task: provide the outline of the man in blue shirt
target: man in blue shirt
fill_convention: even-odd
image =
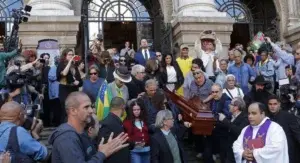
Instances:
[[[247,94],[249,91],[248,82],[250,81],[254,81],[256,75],[254,71],[249,65],[242,62],[242,53],[240,50],[236,50],[234,51],[235,59],[235,64],[229,67],[228,72],[228,74],[233,74],[236,78],[237,85],[243,90],[244,94]]]
[[[7,147],[15,145],[19,147],[19,154],[24,155],[27,159],[31,159],[34,161],[45,160],[48,154],[46,147],[33,138],[27,130],[21,127],[25,121],[25,112],[21,105],[16,102],[12,101],[4,104],[0,110],[0,152],[8,151]],[[36,126],[31,132],[34,137],[38,138],[38,132],[35,131],[41,131],[42,122],[39,122]],[[16,136],[14,141],[13,139],[12,132],[15,127],[15,131]],[[22,160],[15,160],[16,162],[20,162]],[[13,153],[15,155],[17,154]],[[16,143],[18,144],[13,144]]]

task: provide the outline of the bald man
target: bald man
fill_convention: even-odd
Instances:
[[[83,146],[81,135],[84,131],[85,126],[89,122],[93,112],[91,105],[92,104],[90,98],[85,93],[81,92],[73,92],[66,98],[65,105],[68,119],[67,123],[61,125],[50,135],[49,140],[49,144],[52,144],[52,162],[59,163],[86,163],[84,162],[93,163],[101,163],[109,156],[113,153],[129,145],[127,144],[122,144],[128,139],[127,135],[121,134],[114,139],[113,140],[111,135],[107,144],[103,144],[103,141],[101,141],[96,154],[94,154],[89,160],[87,157],[89,151],[84,149],[84,144]]]
[[[21,127],[24,124],[26,115],[24,110],[21,105],[16,102],[8,102],[3,105],[0,110],[0,152],[7,151],[11,151],[12,154],[19,155],[21,159],[29,160],[30,161],[34,161],[45,160],[47,157],[47,151],[46,147],[33,138],[28,131]],[[21,162],[21,160],[13,160],[13,162]],[[19,150],[19,153],[14,152],[15,150]],[[20,149],[12,149],[15,147]],[[31,130],[34,131],[35,129]]]

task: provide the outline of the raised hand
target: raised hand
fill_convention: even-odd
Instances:
[[[106,157],[108,157],[114,153],[128,146],[129,145],[128,143],[124,144],[128,139],[128,135],[124,133],[119,134],[117,137],[113,138],[114,133],[111,133],[110,137],[109,138],[107,143],[105,145],[104,142],[104,138],[102,138],[100,143],[98,147],[98,151],[103,153]]]

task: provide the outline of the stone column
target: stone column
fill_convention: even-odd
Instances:
[[[178,6],[178,16],[184,16],[203,17],[226,17],[226,13],[218,12],[215,6],[215,4],[214,0],[177,0],[179,1]]]
[[[300,12],[299,10],[300,4],[299,0],[288,0],[289,16],[289,20],[288,18],[289,22],[288,27],[291,28],[295,27],[294,26],[299,24],[300,22]]]
[[[289,13],[288,18],[289,16],[288,22],[289,20],[287,31],[284,35],[285,38],[287,43],[291,44],[294,48],[300,40],[300,9],[299,11],[300,5],[300,1],[298,0],[288,0],[288,15]]]
[[[19,31],[19,36],[22,40],[25,48],[36,48],[38,44],[38,41],[45,39],[53,39],[57,40],[61,48],[73,48],[77,45],[77,40],[76,36],[79,29],[79,25],[81,18],[80,16],[74,16],[74,12],[71,5],[70,0],[29,0],[28,5],[32,6],[31,16],[29,19],[28,23],[21,23]]]
[[[221,41],[223,46],[223,50],[220,55],[220,58],[227,58],[227,54],[230,43],[230,36],[233,30],[232,26],[234,22],[234,19],[230,18],[225,12],[220,12],[216,9],[214,0],[172,0],[178,2],[175,7],[177,9],[177,13],[175,13],[172,21],[171,21],[173,28],[173,42],[179,44],[179,45],[183,44],[187,44],[190,48],[190,56],[196,56],[196,52],[194,50],[194,46],[195,42],[199,37],[200,33],[206,30],[212,30],[216,32],[217,36]]]

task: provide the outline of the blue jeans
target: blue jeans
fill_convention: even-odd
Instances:
[[[132,152],[131,150],[131,163],[150,163],[150,152]]]

